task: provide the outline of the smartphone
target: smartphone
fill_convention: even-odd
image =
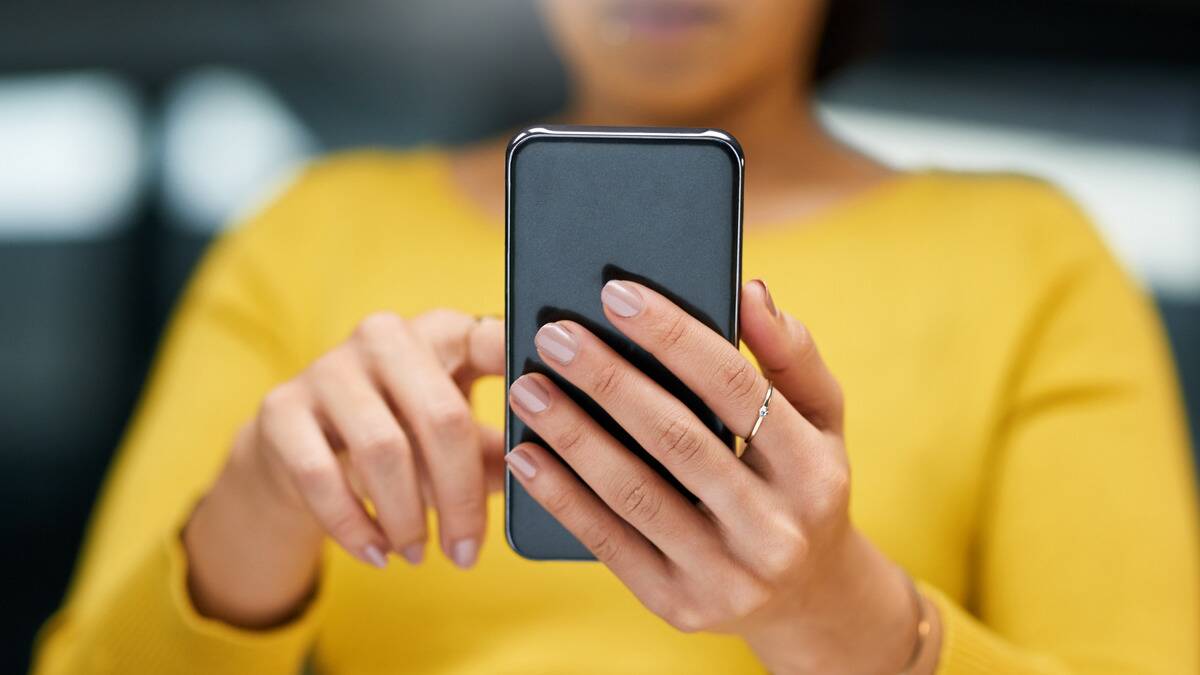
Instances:
[[[698,398],[656,360],[613,328],[605,318],[600,300],[601,287],[611,279],[633,280],[659,291],[732,343],[736,345],[741,266],[741,247],[744,156],[732,135],[715,129],[536,126],[517,132],[506,152],[506,288],[507,386],[526,372],[543,372],[614,436],[691,499],[691,495],[594,402],[543,363],[533,344],[540,325],[570,318],[589,329],[688,406],[732,448],[733,435]],[[506,478],[506,533],[510,546],[523,557],[540,560],[592,560],[591,553],[547,512],[508,474]],[[505,433],[508,450],[528,440],[547,446],[508,408]]]

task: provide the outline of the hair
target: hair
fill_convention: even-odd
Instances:
[[[813,80],[818,83],[824,81],[841,69],[875,52],[883,45],[883,0],[829,0],[812,74]]]

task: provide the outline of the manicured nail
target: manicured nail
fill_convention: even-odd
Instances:
[[[641,312],[644,307],[644,302],[641,296],[633,286],[618,280],[611,280],[602,288],[601,299],[602,303],[614,313],[621,317],[630,318]]]
[[[756,279],[751,282],[757,284],[760,288],[763,295],[766,307],[770,312],[772,316],[778,317],[778,311],[768,288],[764,281],[760,279]]]
[[[381,549],[372,544],[368,544],[362,551],[362,556],[365,561],[374,566],[381,569],[387,567],[387,557]]]
[[[505,460],[511,469],[527,480],[532,479],[537,473],[536,465],[533,460],[524,450],[519,449],[515,449],[505,454]]]
[[[550,323],[541,327],[535,336],[535,345],[543,353],[564,366],[572,361],[578,350],[578,343],[573,335],[557,323]]]
[[[534,379],[528,376],[523,376],[512,383],[510,390],[511,397],[516,404],[532,413],[540,413],[549,406],[549,396],[547,391]]]
[[[452,557],[455,564],[462,569],[468,569],[474,564],[478,551],[478,545],[474,539],[463,539],[455,542],[452,547]]]
[[[419,542],[406,546],[401,552],[402,556],[412,565],[417,565],[422,562],[424,554],[424,544]]]

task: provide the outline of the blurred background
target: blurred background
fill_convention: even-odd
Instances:
[[[8,579],[0,638],[0,672],[24,672],[33,634],[61,599],[95,493],[135,398],[171,303],[206,244],[242,212],[265,200],[313,156],[348,147],[460,142],[533,120],[555,109],[565,96],[562,74],[543,35],[531,0],[345,0],[335,4],[310,0],[4,1],[0,6],[0,496],[0,578]],[[1157,298],[1175,347],[1194,430],[1200,417],[1200,1],[1195,0],[892,0],[886,3],[877,52],[832,79],[821,92],[822,114],[835,132],[895,166],[1019,171],[1045,177],[1061,185],[1086,208],[1117,253]]]

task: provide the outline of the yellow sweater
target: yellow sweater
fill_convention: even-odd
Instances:
[[[1200,561],[1193,475],[1169,357],[1155,314],[1072,204],[1051,187],[1025,178],[926,172],[903,176],[810,221],[748,230],[744,248],[745,275],[769,280],[777,304],[808,323],[847,393],[847,440],[853,472],[853,520],[886,554],[912,572],[941,609],[945,631],[939,674],[1196,673],[1200,668]],[[318,673],[740,673],[761,671],[745,645],[729,636],[679,634],[648,612],[599,564],[525,562],[504,544],[501,496],[491,500],[488,535],[477,569],[462,573],[436,553],[417,570],[397,561],[380,572],[329,547],[317,598],[296,622],[267,632],[242,631],[199,616],[189,604],[179,529],[225,459],[235,428],[253,414],[261,395],[343,339],[362,316],[382,308],[409,315],[442,305],[480,314],[501,314],[503,303],[503,227],[455,190],[444,153],[430,150],[403,154],[359,153],[311,167],[283,197],[214,246],[177,312],[143,401],[103,492],[68,601],[41,633],[34,672],[44,675],[296,673],[308,659]],[[497,426],[503,421],[503,384],[495,377],[476,388],[476,414]]]

